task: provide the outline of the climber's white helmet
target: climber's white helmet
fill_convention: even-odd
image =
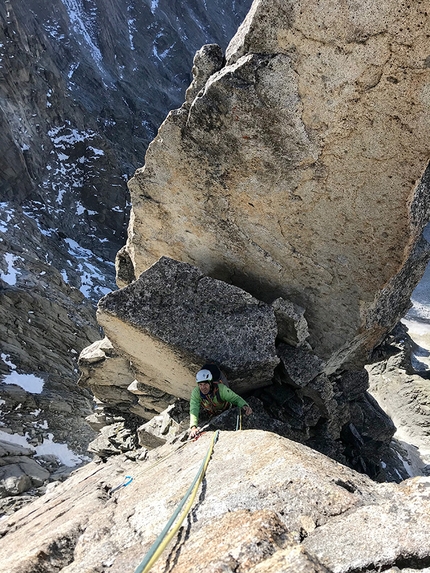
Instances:
[[[212,381],[212,374],[209,370],[205,369],[204,369],[197,372],[196,377],[196,382],[197,384],[202,383],[211,383]]]

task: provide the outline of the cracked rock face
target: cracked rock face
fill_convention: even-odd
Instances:
[[[406,5],[399,0],[335,4],[328,0],[289,2],[277,0],[257,0],[226,51],[226,63],[209,77],[201,90],[193,97],[210,65],[204,66],[199,55],[195,85],[182,109],[170,113],[148,150],[145,164],[129,183],[133,206],[127,250],[137,276],[163,255],[194,264],[206,274],[240,286],[261,300],[271,302],[280,295],[306,309],[312,348],[336,370],[340,366],[362,366],[366,356],[407,310],[411,291],[422,274],[429,255],[427,245],[420,234],[428,218],[428,175],[425,171],[430,151],[430,122],[429,13],[421,3]]]

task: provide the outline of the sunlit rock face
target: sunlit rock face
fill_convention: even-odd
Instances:
[[[176,573],[234,571],[246,573],[349,573],[353,571],[428,571],[430,544],[428,532],[430,521],[429,478],[421,477],[399,484],[377,484],[368,478],[309,449],[272,433],[255,431],[221,432],[215,444],[205,477],[188,517],[150,570],[159,573],[170,569]],[[51,489],[47,495],[0,523],[0,566],[9,573],[64,570],[73,573],[107,570],[113,573],[123,573],[138,568],[184,496],[209,449],[214,433],[208,432],[195,442],[167,445],[134,460],[120,455],[98,464],[92,463],[74,473],[67,482]]]
[[[226,51],[226,63],[222,65],[213,50],[196,58],[195,84],[182,108],[169,114],[147,152],[145,165],[129,183],[133,206],[127,250],[137,276],[163,255],[195,264],[206,274],[240,286],[258,298],[270,302],[280,295],[305,308],[310,334],[309,341],[315,352],[328,362],[328,371],[343,367],[361,367],[369,352],[407,311],[411,291],[422,274],[429,255],[421,230],[428,219],[428,172],[430,120],[428,112],[430,92],[429,43],[429,14],[421,3],[406,6],[399,0],[387,0],[371,6],[366,3],[334,5],[330,2],[257,0]]]

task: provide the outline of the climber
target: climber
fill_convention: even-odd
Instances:
[[[209,414],[212,417],[228,409],[233,405],[243,409],[246,415],[250,415],[252,410],[245,400],[235,393],[223,383],[215,383],[211,371],[207,369],[201,369],[196,376],[196,381],[197,385],[192,392],[190,402],[190,432],[189,437],[194,438],[201,431],[197,424],[201,405]]]

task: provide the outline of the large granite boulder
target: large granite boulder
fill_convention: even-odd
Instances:
[[[154,387],[173,396],[188,400],[195,383],[195,374],[203,362],[212,360],[221,365],[234,390],[241,392],[270,384],[274,370],[279,362],[276,352],[275,344],[278,328],[274,310],[271,306],[258,300],[239,288],[203,275],[200,270],[189,264],[163,257],[129,286],[106,295],[98,304],[98,320],[114,347],[131,360],[138,382]]]
[[[24,492],[33,487],[41,486],[50,476],[50,472],[41,466],[37,461],[33,459],[34,454],[34,450],[25,447],[0,440],[0,498],[11,496],[15,496]]]
[[[312,347],[334,372],[338,367],[361,368],[369,352],[397,322],[409,307],[409,295],[423,272],[430,253],[421,233],[429,215],[429,172],[425,172],[430,150],[430,117],[428,113],[430,86],[429,11],[420,3],[406,4],[400,0],[383,0],[374,5],[367,2],[333,4],[332,0],[257,0],[227,50],[225,64],[204,82],[205,77],[220,64],[214,49],[200,52],[195,65],[195,82],[183,107],[170,113],[147,151],[144,168],[138,170],[129,184],[133,205],[127,250],[137,276],[164,255],[197,265],[204,274],[235,284],[268,303],[281,296],[306,309]]]

